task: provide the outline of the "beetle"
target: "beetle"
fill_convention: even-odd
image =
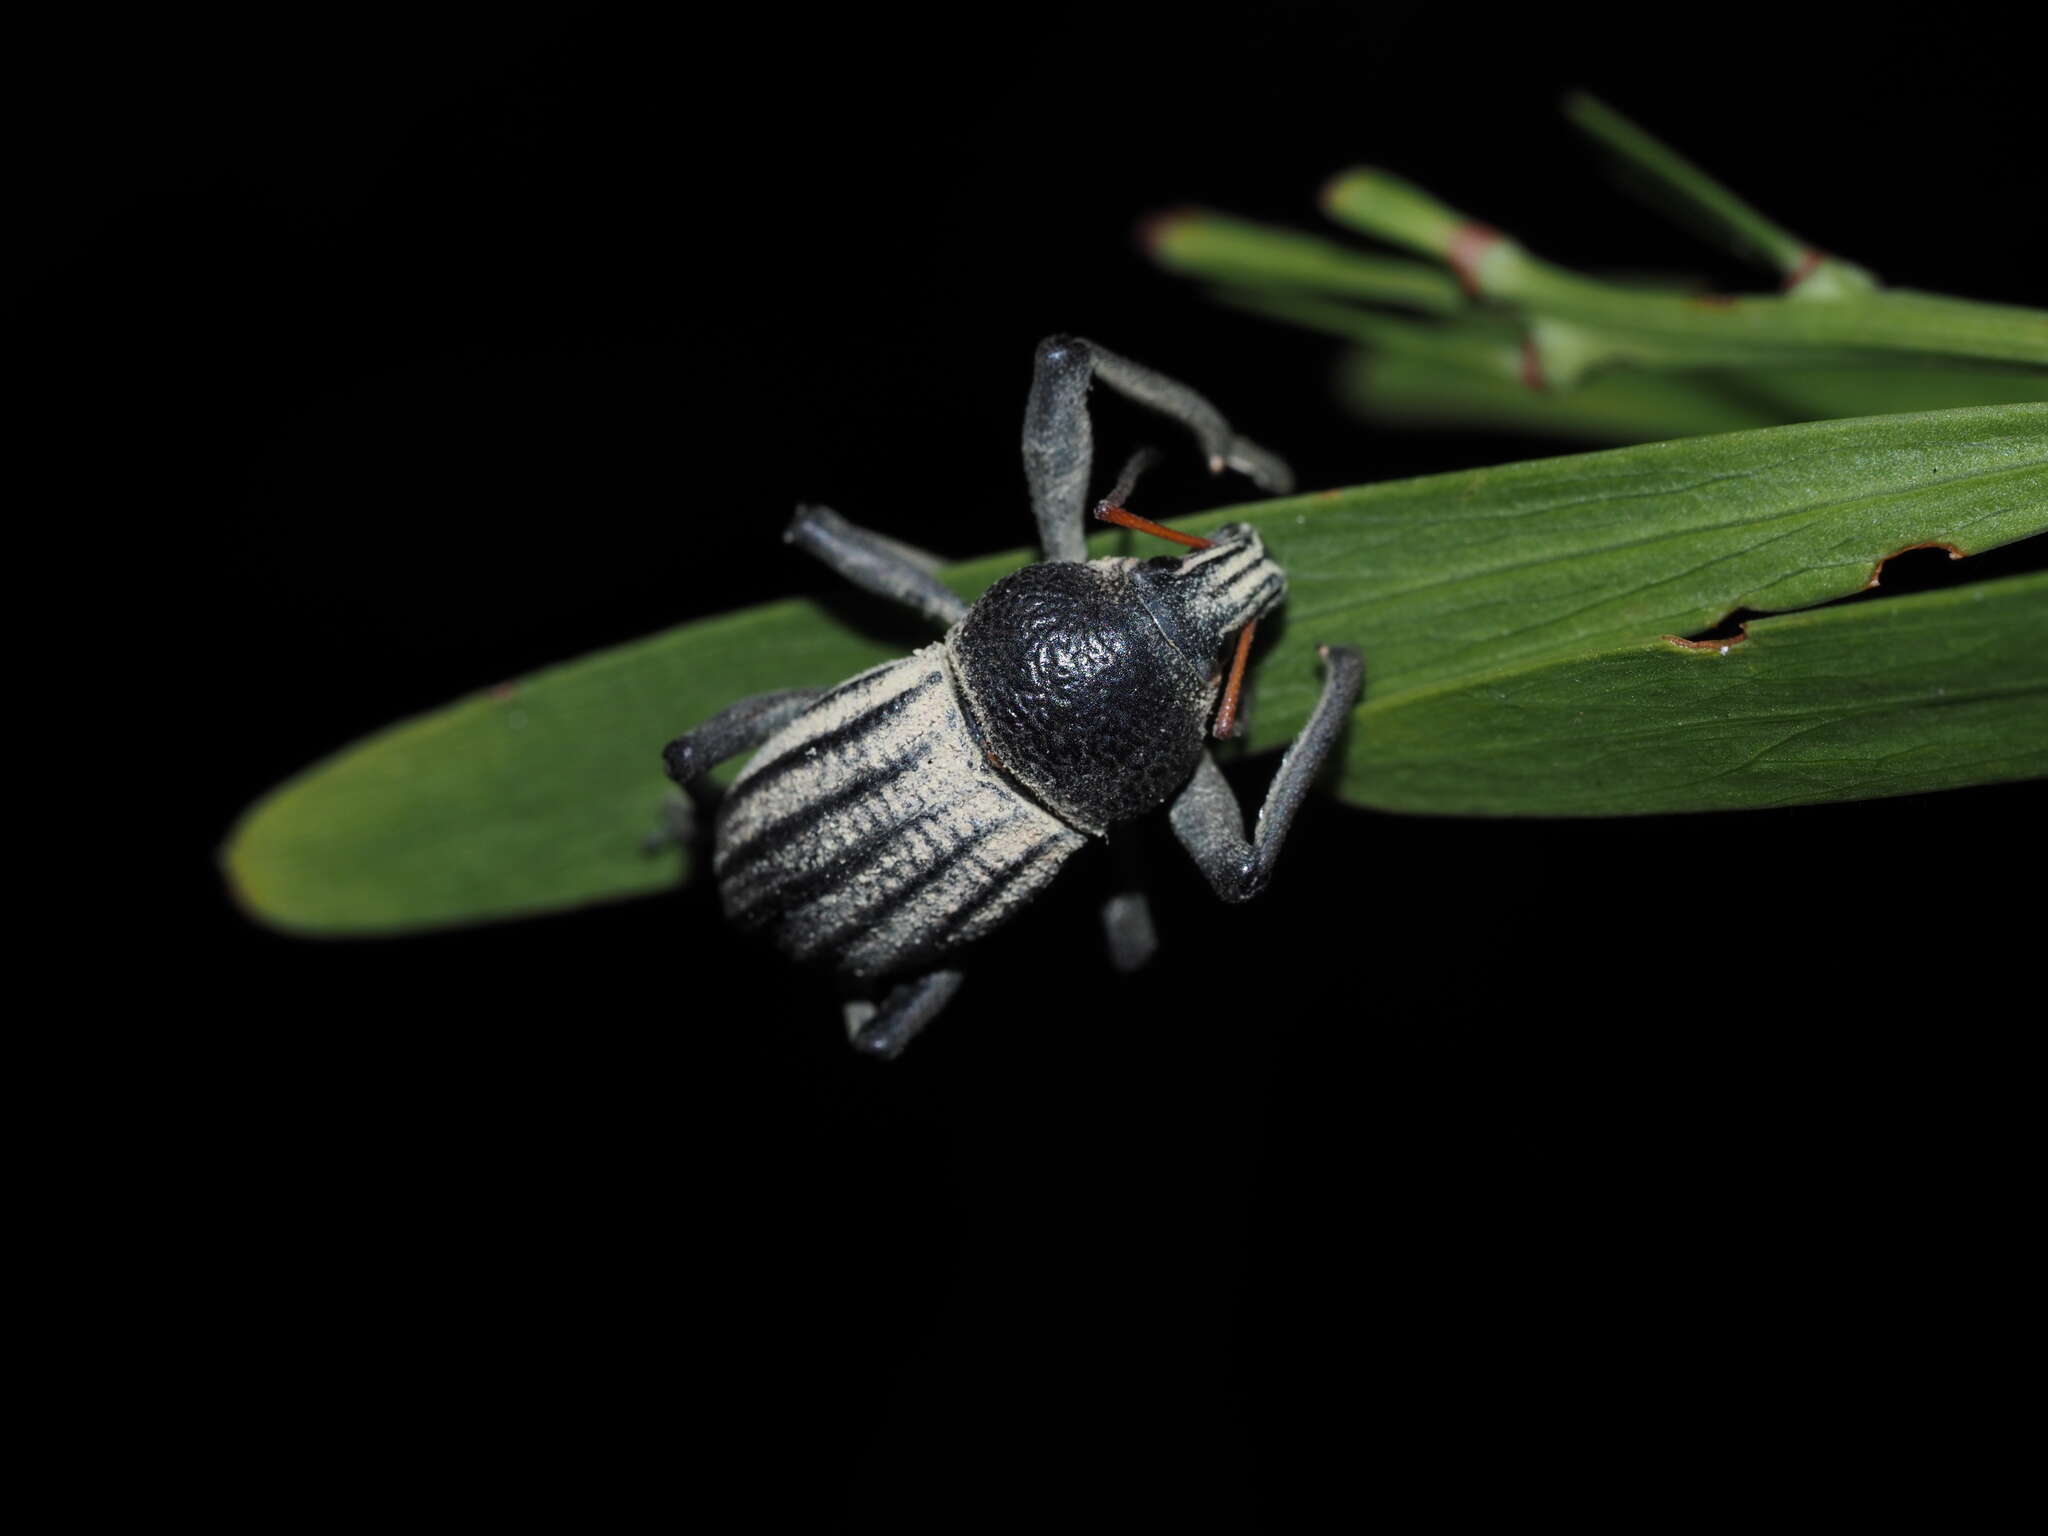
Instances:
[[[744,699],[665,746],[665,770],[693,794],[710,768],[752,749],[754,756],[715,810],[713,868],[725,915],[742,928],[766,932],[792,958],[831,965],[853,985],[888,991],[846,1004],[846,1029],[857,1050],[892,1058],[947,1005],[964,979],[955,956],[1039,894],[1069,857],[1116,825],[1169,803],[1172,828],[1222,900],[1244,901],[1264,887],[1296,811],[1361,694],[1362,664],[1355,649],[1322,646],[1323,686],[1308,722],[1284,755],[1249,840],[1237,801],[1206,746],[1206,734],[1231,735],[1253,625],[1285,599],[1286,578],[1250,525],[1230,524],[1206,540],[1136,518],[1122,507],[1141,465],[1136,459],[1095,515],[1187,546],[1186,555],[1088,560],[1084,540],[1093,443],[1086,394],[1095,380],[1191,429],[1215,474],[1233,468],[1270,493],[1292,487],[1286,464],[1233,431],[1215,407],[1190,388],[1089,341],[1055,336],[1038,345],[1023,431],[1023,458],[1044,559],[995,582],[970,606],[934,577],[935,558],[856,526],[826,507],[800,507],[785,537],[864,589],[906,604],[946,629],[942,640],[827,689],[792,689]],[[1140,897],[1122,894],[1104,912],[1114,957],[1127,969],[1151,952],[1150,921]],[[1227,685],[1219,662],[1232,635],[1238,637]]]

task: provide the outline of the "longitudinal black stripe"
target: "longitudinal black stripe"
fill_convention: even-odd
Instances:
[[[1271,596],[1278,595],[1285,587],[1284,579],[1276,575],[1272,575],[1256,589],[1246,603],[1247,608],[1257,609]]]
[[[852,692],[871,688],[892,668],[899,666],[900,662],[885,663],[854,676],[824,692],[813,703],[812,708],[828,706]]]
[[[1270,575],[1248,594],[1241,597],[1230,598],[1231,588],[1225,588],[1219,597],[1229,598],[1229,608],[1246,613],[1256,613],[1268,598],[1282,589],[1281,577]]]
[[[1072,834],[1054,831],[1037,841],[1008,866],[993,873],[975,894],[947,915],[934,938],[949,938],[963,931],[980,911],[1003,894],[1047,851]]]
[[[1254,560],[1248,563],[1244,569],[1231,576],[1223,585],[1220,590],[1225,593],[1233,591],[1247,580],[1260,575],[1270,580],[1273,573],[1265,567],[1264,562]]]
[[[771,911],[791,911],[817,900],[836,887],[865,878],[879,866],[896,844],[912,836],[917,828],[934,820],[941,813],[928,809],[903,822],[883,825],[810,869],[792,871],[783,879],[770,881],[741,897],[729,914],[736,922],[751,924],[765,919]]]
[[[1024,812],[1018,811],[975,831],[925,865],[915,876],[891,888],[883,897],[825,934],[818,947],[832,952],[861,932],[879,930],[927,891],[946,880],[963,862],[972,858],[986,839],[1023,819]]]
[[[879,796],[886,787],[925,759],[921,748],[914,748],[871,769],[852,774],[847,782],[830,792],[802,802],[793,812],[755,827],[745,838],[719,850],[720,878],[745,879],[752,863],[801,838],[822,823],[870,796]],[[754,782],[749,780],[737,786],[728,802],[728,817],[743,805]]]
[[[928,693],[943,681],[943,673],[934,669],[915,684],[833,728],[793,744],[790,749],[759,770],[749,774],[736,789],[757,790],[808,763],[815,763],[819,757],[851,750],[865,738],[897,718],[910,703]]]

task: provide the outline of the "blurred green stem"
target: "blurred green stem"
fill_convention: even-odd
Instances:
[[[1396,258],[1366,254],[1330,241],[1203,210],[1190,209],[1155,217],[1141,230],[1141,240],[1155,260],[1168,269],[1189,276],[1235,283],[1298,289],[1448,316],[1467,306],[1454,278],[1433,265]]]
[[[1666,365],[1717,364],[1773,350],[1820,347],[1862,351],[1900,351],[2048,365],[2048,312],[1890,289],[1818,299],[1764,296],[1676,295],[1643,291],[1583,276],[1536,257],[1515,240],[1463,215],[1389,173],[1360,169],[1341,174],[1324,190],[1324,208],[1341,224],[1447,262],[1475,295],[1515,306],[1531,317],[1576,323],[1587,330],[1630,336],[1638,346],[1662,353]]]
[[[1706,225],[1738,255],[1768,265],[1779,273],[1787,288],[1799,291],[1802,297],[1829,297],[1876,291],[1877,280],[1862,267],[1822,253],[1809,242],[1783,228],[1634,123],[1588,93],[1578,92],[1565,101],[1565,112],[1572,122],[1651,186]]]

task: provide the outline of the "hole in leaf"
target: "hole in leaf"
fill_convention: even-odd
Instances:
[[[2019,573],[2039,566],[2039,549],[2025,541],[1992,551],[1967,555],[1945,540],[1907,546],[1881,558],[1874,578],[1861,590],[1815,607],[1824,608],[1944,589]],[[1719,649],[1743,642],[1749,621],[1773,616],[1778,610],[1757,610],[1745,606],[1734,609],[1714,625],[1688,636],[1665,635],[1669,643],[1692,649]]]
[[[1747,638],[1746,627],[1751,620],[1768,616],[1765,612],[1744,606],[1733,610],[1712,626],[1688,637],[1666,636],[1672,643],[1694,649],[1717,649],[1742,642]]]
[[[1964,559],[1964,552],[1946,541],[1934,541],[1905,547],[1880,560],[1877,570],[1867,584],[1866,590],[1882,587],[1895,593],[1927,591],[1958,583],[1963,577],[1951,571],[1951,564]],[[1972,570],[1969,579],[1977,579],[1979,572]]]

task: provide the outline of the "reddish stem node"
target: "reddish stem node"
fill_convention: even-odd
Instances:
[[[1797,264],[1786,276],[1783,283],[1783,290],[1789,292],[1805,281],[1823,263],[1824,255],[1818,248],[1808,246],[1802,252]]]
[[[1483,296],[1478,278],[1477,265],[1486,250],[1503,238],[1499,231],[1475,221],[1468,221],[1458,227],[1452,236],[1446,254],[1446,259],[1467,295],[1475,299]]]

